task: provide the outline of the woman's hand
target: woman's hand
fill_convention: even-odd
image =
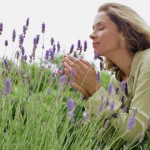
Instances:
[[[74,83],[73,84],[74,87],[78,87],[82,88],[79,90],[83,93],[81,90],[83,90],[88,91],[86,92],[90,94],[90,96],[94,94],[100,86],[97,82],[96,72],[92,65],[88,62],[82,59],[80,59],[80,60],[69,55],[67,56],[69,57],[65,57],[63,61],[64,67],[64,68],[66,75],[72,78],[73,78]],[[71,72],[74,67],[74,71],[75,70],[73,77],[71,77]]]

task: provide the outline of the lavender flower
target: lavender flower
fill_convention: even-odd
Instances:
[[[128,90],[126,81],[122,81],[121,86],[122,84],[122,88],[124,91],[126,96],[128,96]]]
[[[77,42],[77,49],[79,50],[81,45],[81,41],[79,39]]]
[[[70,74],[72,78],[75,74],[75,69],[73,67]]]
[[[66,80],[66,75],[61,75],[59,78],[59,83],[64,83],[62,84],[66,83],[67,79]]]
[[[76,59],[77,57],[77,53],[75,52],[74,51],[73,55]]]
[[[123,112],[127,113],[128,111],[128,106],[127,105],[123,107]]]
[[[115,102],[113,101],[110,106],[110,110],[114,110],[115,104]]]
[[[84,41],[84,46],[83,50],[86,51],[87,49],[87,41]]]
[[[27,29],[27,28],[24,24],[23,29],[23,33],[25,36]]]
[[[52,46],[54,43],[54,38],[52,36],[50,42]]]
[[[29,18],[27,18],[26,22],[26,26],[28,29],[29,25]]]
[[[36,49],[37,47],[37,40],[36,36],[33,40],[33,49]]]
[[[0,36],[3,30],[3,23],[0,23]]]
[[[100,72],[98,70],[96,74],[97,77],[97,81],[99,84],[100,80]]]
[[[19,35],[19,46],[23,46],[22,45],[24,41],[24,37],[21,33],[21,35]]]
[[[16,32],[14,28],[12,35],[12,41],[15,42],[16,36]]]
[[[104,107],[103,103],[101,103],[98,109],[98,112],[102,112]]]
[[[100,60],[100,71],[104,70],[103,69],[103,64]]]
[[[73,43],[70,48],[69,54],[70,52],[70,55],[73,51],[74,47]]]
[[[9,41],[5,40],[5,46],[8,46],[8,42]]]
[[[53,48],[54,49],[52,49],[55,55],[56,48],[56,45],[54,43]]]
[[[108,88],[108,94],[111,94],[113,89],[113,84],[111,83],[109,83]]]
[[[19,50],[18,52],[17,50],[15,55],[17,59],[18,59],[20,55]]]
[[[75,101],[70,97],[67,101],[67,105],[68,111],[72,111],[75,107]]]
[[[99,55],[97,52],[94,52],[94,60],[98,59]]]
[[[27,55],[25,55],[24,58],[25,62],[27,59]]]
[[[8,77],[5,82],[5,93],[6,95],[10,94],[11,88],[11,81]]]
[[[21,47],[21,52],[23,56],[25,54],[25,50],[24,47]]]
[[[37,35],[36,38],[36,44],[38,44],[39,43],[40,35]]]
[[[6,59],[4,59],[3,62],[4,67],[7,69],[8,69],[8,60]]]
[[[46,60],[48,60],[49,56],[49,52],[50,51],[46,50],[45,57]]]
[[[121,95],[120,100],[123,104],[124,102],[125,97],[123,96],[122,97]]]
[[[54,60],[54,51],[52,50],[49,51],[50,53],[51,60]]]
[[[119,88],[117,87],[115,88],[116,94],[116,96],[119,92]]]
[[[45,23],[43,21],[42,26],[42,33],[45,33]]]
[[[80,46],[80,50],[79,55],[81,55],[82,51],[82,46]]]
[[[135,124],[135,117],[133,116],[131,116],[127,125],[127,129],[130,130],[132,130]]]
[[[57,52],[61,51],[60,50],[60,44],[58,40],[57,45]]]
[[[106,102],[106,107],[108,107],[109,103],[109,99],[107,97]]]

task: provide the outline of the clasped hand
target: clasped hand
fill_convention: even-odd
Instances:
[[[82,59],[78,59],[70,55],[68,55],[64,57],[63,62],[64,70],[67,77],[72,78],[73,82],[71,85],[76,89],[80,91],[86,99],[93,95],[100,86],[97,82],[96,72],[95,69],[89,62]],[[71,72],[73,68],[74,70],[74,74],[75,75],[71,76]]]

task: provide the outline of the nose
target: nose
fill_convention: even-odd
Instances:
[[[93,31],[89,36],[90,39],[94,40],[96,36]]]

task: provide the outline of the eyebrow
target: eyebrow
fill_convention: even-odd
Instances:
[[[100,25],[104,25],[104,22],[100,21],[91,27],[94,29],[94,27]]]

